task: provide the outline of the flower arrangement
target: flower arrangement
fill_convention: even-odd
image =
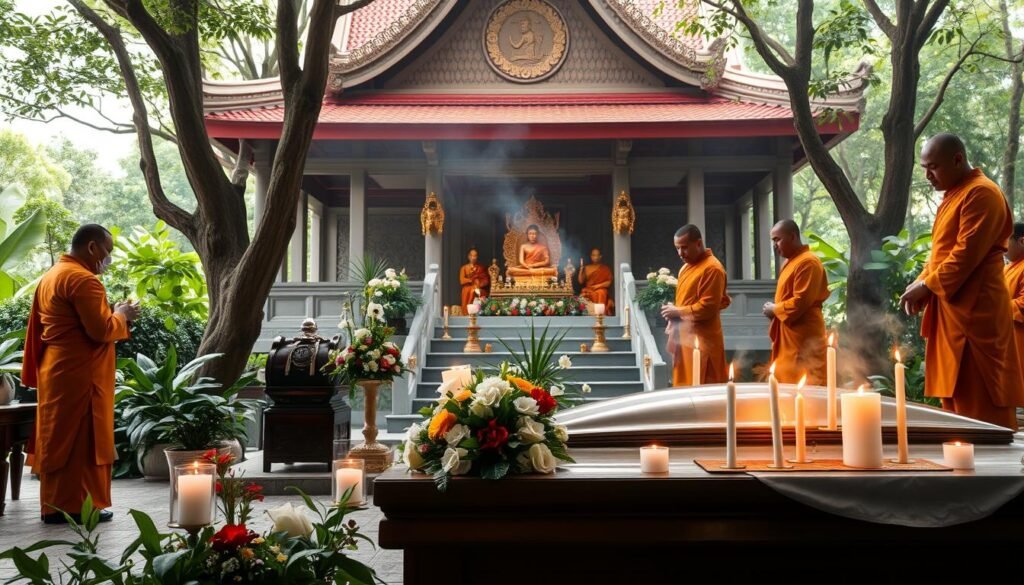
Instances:
[[[648,285],[642,290],[637,293],[637,301],[642,310],[658,312],[664,304],[674,302],[676,289],[678,282],[669,269],[662,267],[656,272],[651,272],[647,274]]]
[[[371,277],[365,284],[365,295],[368,300],[379,305],[383,308],[385,319],[400,319],[415,311],[420,301],[412,293],[407,283],[408,277],[403,269],[399,272],[392,268],[385,268],[382,277]]]
[[[582,297],[576,296],[562,298],[527,297],[507,299],[482,299],[479,315],[484,316],[575,316],[587,314],[586,302]]]
[[[522,340],[523,352],[518,353],[506,344],[513,357],[500,365],[496,372],[476,371],[469,380],[454,378],[439,388],[440,397],[434,406],[422,408],[421,413],[430,419],[423,424],[414,424],[409,428],[403,449],[403,459],[411,469],[431,473],[440,491],[445,491],[451,476],[475,474],[485,479],[498,480],[511,474],[528,473],[553,473],[560,461],[573,462],[567,451],[568,434],[565,427],[555,422],[554,417],[560,407],[570,405],[570,399],[565,392],[561,372],[571,367],[571,360],[565,355],[555,362],[552,357],[564,334],[549,339],[546,328],[538,339],[531,325],[531,346],[528,350]]]

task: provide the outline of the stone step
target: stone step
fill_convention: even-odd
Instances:
[[[638,366],[614,366],[604,365],[596,366],[588,365],[586,366],[575,366],[565,372],[568,379],[580,383],[585,382],[614,381],[631,381],[640,379]],[[442,379],[442,372],[447,371],[447,367],[428,367],[419,368],[419,377],[418,382],[423,384],[430,383],[440,383]]]
[[[413,398],[413,409],[415,413],[425,406],[433,407],[436,401],[432,398]],[[598,396],[588,395],[588,397],[583,399],[583,403],[588,403],[601,401],[616,397],[622,394],[617,394],[613,396]]]
[[[566,391],[578,394],[583,383],[589,384],[591,388],[590,398],[615,397],[637,392],[642,392],[644,388],[638,370],[631,380],[615,381],[597,381],[575,380],[566,383]],[[414,401],[419,400],[433,401],[437,399],[439,383],[422,382],[417,385]],[[417,411],[422,405],[413,407],[413,412]]]
[[[509,360],[512,356],[507,352],[494,351],[490,353],[431,352],[427,355],[426,362],[430,367],[449,367],[458,365],[485,366],[495,366],[503,361]],[[582,353],[578,351],[569,351],[557,354],[570,356],[574,369],[578,366],[598,365],[607,366],[636,366],[636,355],[629,351],[623,351],[596,353],[592,352]]]
[[[448,353],[461,353],[466,342],[465,336],[460,332],[452,331],[452,340],[443,340],[438,336],[431,340],[430,348],[431,352]],[[593,345],[593,335],[588,336],[576,336],[563,338],[557,347],[560,353],[574,351],[579,352],[581,344],[585,344],[589,347]],[[618,336],[607,336],[606,341],[610,351],[617,352],[631,351],[631,339],[620,339],[621,331]],[[496,337],[482,333],[480,340],[481,347],[488,343],[492,344],[492,352],[506,351],[504,346],[499,343]],[[521,351],[518,338],[514,336],[502,338],[516,351]]]

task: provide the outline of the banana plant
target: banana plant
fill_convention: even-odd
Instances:
[[[46,240],[46,217],[37,210],[20,223],[15,223],[14,214],[26,199],[24,191],[17,185],[10,185],[0,193],[0,245],[0,300],[13,297],[25,283],[11,271],[23,263],[37,246]]]

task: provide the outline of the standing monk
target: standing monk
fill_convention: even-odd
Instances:
[[[1010,313],[1012,317],[1015,345],[1018,358],[1018,365],[1024,366],[1024,223],[1014,223],[1013,232],[1008,243],[1008,248],[1006,256],[1009,262],[1004,269],[1004,276],[1011,303]]]
[[[613,283],[613,274],[611,268],[602,262],[602,255],[600,249],[594,248],[590,252],[591,263],[580,268],[577,278],[582,288],[580,295],[594,303],[604,304],[608,315],[614,315],[614,308],[613,301],[610,295],[610,289]]]
[[[74,516],[78,514],[87,495],[91,495],[95,508],[111,507],[110,483],[114,456],[114,430],[115,342],[129,338],[129,325],[140,313],[137,305],[119,302],[112,311],[108,303],[105,289],[97,277],[109,266],[113,247],[112,235],[100,225],[88,224],[79,228],[73,237],[71,250],[41,278],[36,290],[28,323],[22,373],[23,384],[39,389],[33,453],[33,471],[39,475],[42,518],[46,523],[61,523],[65,519],[58,509]],[[109,520],[112,514],[104,509],[100,521]]]
[[[673,357],[673,386],[689,386],[693,384],[693,352],[695,340],[699,340],[701,384],[725,383],[728,378],[720,313],[732,303],[726,292],[727,279],[725,270],[710,249],[704,247],[701,232],[697,226],[689,224],[676,231],[674,238],[674,245],[680,258],[685,263],[679,272],[674,304],[664,305],[660,314],[668,321],[668,351]]]
[[[459,279],[462,287],[461,296],[461,303],[463,314],[467,314],[467,306],[473,302],[476,297],[485,298],[489,296],[490,284],[490,278],[486,270],[478,262],[478,252],[476,248],[470,248],[467,255],[468,263],[462,266],[459,273]]]
[[[899,301],[909,315],[925,310],[920,331],[926,340],[925,367],[925,395],[942,399],[943,407],[956,413],[1013,429],[1017,428],[1015,406],[1024,405],[1024,384],[1014,340],[1010,298],[1003,275],[1003,256],[1013,229],[1010,210],[998,186],[969,164],[963,142],[953,134],[938,134],[926,142],[921,152],[921,164],[928,180],[936,191],[945,191],[934,220],[930,258],[918,279],[909,285]]]
[[[763,314],[770,319],[769,336],[772,344],[771,359],[776,367],[775,376],[781,383],[797,383],[806,372],[808,384],[823,385],[826,380],[826,333],[822,310],[823,303],[830,295],[826,273],[820,260],[801,240],[799,227],[791,218],[777,222],[770,232],[773,246],[778,254],[786,260],[779,275],[774,302],[766,302],[763,307]]]

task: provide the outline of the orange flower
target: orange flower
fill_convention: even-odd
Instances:
[[[453,399],[458,402],[462,402],[471,397],[473,393],[467,389],[463,389],[454,393]]]
[[[432,418],[428,428],[428,435],[431,440],[440,440],[454,425],[457,419],[456,415],[447,410],[441,410]]]
[[[522,391],[529,394],[534,387],[534,384],[522,378],[511,376],[509,376],[507,380],[516,386]]]

